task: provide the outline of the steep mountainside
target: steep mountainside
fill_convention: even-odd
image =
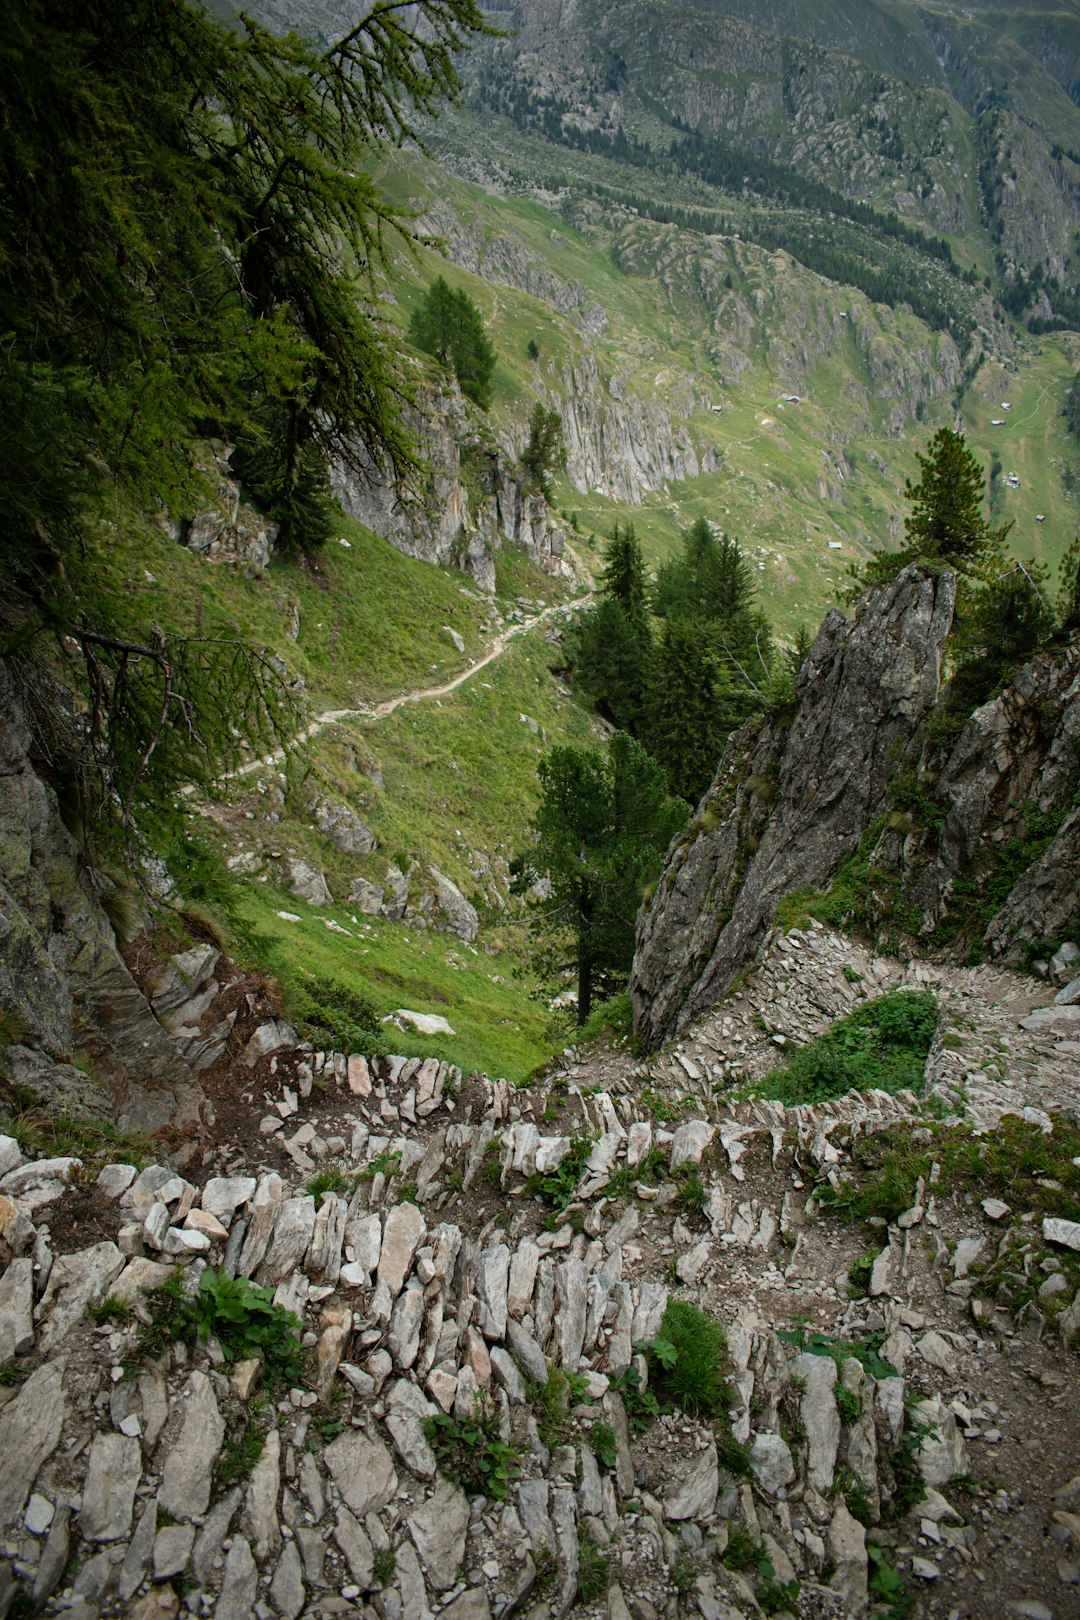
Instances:
[[[957,734],[934,725],[945,642],[952,623],[955,583],[950,573],[929,577],[909,567],[891,584],[866,593],[848,623],[837,611],[827,617],[797,679],[793,712],[753,723],[731,739],[714,782],[687,833],[671,849],[657,892],[641,918],[631,987],[637,1032],[651,1046],[669,1038],[718,999],[747,967],[775,917],[820,916],[894,944],[918,942],[922,950],[954,953],[963,948],[1017,962],[1076,931],[1080,888],[1080,645],[1075,634],[1017,670],[999,694],[976,709]]]

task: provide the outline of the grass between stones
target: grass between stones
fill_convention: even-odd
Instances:
[[[937,1000],[930,991],[896,990],[868,1002],[834,1024],[819,1037],[794,1051],[785,1065],[772,1071],[748,1089],[753,1095],[780,1100],[787,1106],[819,1102],[871,1087],[893,1093],[906,1089],[921,1092],[926,1061],[938,1022]]]

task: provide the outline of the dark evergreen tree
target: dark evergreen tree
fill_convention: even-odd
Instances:
[[[619,604],[635,634],[644,646],[651,640],[647,598],[646,577],[643,553],[632,524],[621,525],[616,520],[605,553],[605,566],[601,577],[606,595]]]
[[[906,555],[932,559],[953,565],[965,573],[976,574],[999,553],[1010,525],[994,531],[983,514],[984,482],[982,469],[968,448],[963,435],[943,427],[930,442],[926,454],[916,455],[922,473],[917,485],[908,480],[904,489],[912,508],[905,525]]]
[[[689,801],[696,804],[711,782],[732,723],[731,712],[733,683],[719,663],[708,629],[699,621],[681,614],[666,621],[656,653],[647,734],[650,750],[664,768],[673,790]]]
[[[562,433],[562,418],[557,411],[544,407],[538,400],[532,407],[529,426],[529,436],[521,458],[521,466],[529,484],[551,501],[553,492],[552,475],[565,466],[566,454]]]
[[[549,973],[571,963],[576,970],[578,1023],[587,1021],[596,989],[607,995],[626,981],[633,955],[635,922],[645,886],[655,877],[670,841],[686,822],[687,805],[669,795],[663,771],[638,743],[623,732],[616,732],[605,751],[568,747],[555,748],[539,763],[541,795],[533,827],[535,843],[513,863],[515,890],[524,894],[541,879],[547,879],[550,897],[532,905],[531,923]]]
[[[573,660],[575,681],[581,693],[608,719],[620,728],[637,736],[645,717],[649,691],[651,646],[644,647],[619,602],[605,595],[592,611],[582,616],[575,641]]]
[[[55,776],[68,767],[85,787],[88,757],[101,773],[97,806],[130,814],[136,795],[163,799],[168,784],[225,764],[242,730],[257,731],[267,719],[269,667],[237,641],[180,640],[140,621],[137,597],[109,587],[131,523],[164,506],[179,517],[208,496],[198,441],[213,436],[245,447],[259,500],[286,521],[300,544],[323,533],[327,466],[332,458],[366,469],[374,457],[402,478],[416,466],[402,410],[409,387],[377,309],[378,275],[387,238],[410,227],[371,180],[373,154],[410,136],[455,86],[454,54],[484,23],[474,0],[423,0],[408,8],[378,5],[327,50],[271,33],[245,15],[228,27],[189,0],[0,0],[0,501],[1,651],[20,650],[20,669],[36,658],[39,636],[55,638],[38,666],[66,659],[92,722],[59,738],[56,705],[38,707]],[[356,270],[367,277],[367,300],[357,292]]]
[[[463,392],[485,411],[492,400],[492,382],[496,361],[496,353],[487,336],[481,312],[464,290],[452,288],[443,276],[439,275],[411,317],[409,335],[417,347],[434,356],[456,376]]]

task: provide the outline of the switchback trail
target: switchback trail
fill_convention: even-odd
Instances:
[[[572,611],[586,604],[591,597],[587,593],[568,601],[554,603],[532,618],[510,626],[496,636],[487,651],[472,664],[447,681],[433,686],[408,691],[374,705],[324,711],[299,730],[288,743],[257,759],[247,762],[231,773],[230,779],[234,780],[281,762],[289,748],[294,748],[315,737],[328,727],[350,719],[377,721],[387,718],[405,704],[440,698],[456,690],[491,664],[503,653],[512,639],[536,627],[554,614]]]

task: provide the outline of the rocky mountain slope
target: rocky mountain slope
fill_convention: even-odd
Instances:
[[[1066,1615],[1080,1577],[1075,1254],[1080,1227],[1047,1214],[1036,1173],[1016,1178],[1008,1200],[966,1190],[949,1147],[969,1098],[983,1131],[1018,1131],[1067,1164],[1080,1141],[1043,1108],[1079,1109],[1074,1066],[1051,1069],[1031,1095],[1031,980],[898,966],[820,930],[779,935],[732,1011],[655,1073],[622,1054],[578,1055],[528,1092],[434,1061],[313,1051],[259,1010],[259,990],[209,947],[154,964],[144,981],[185,1025],[212,1026],[240,992],[227,1050],[204,1075],[204,1114],[179,1174],[170,1163],[27,1156],[10,1136],[0,1139],[2,1237],[0,1430],[5,1457],[0,1605],[96,1617],[349,1615],[487,1620],[492,1616],[703,1617],[886,1615],[904,1594],[915,1616]],[[872,1092],[813,1107],[713,1099],[705,1045],[731,1076],[765,1066],[775,1038],[743,1014],[777,1007],[792,1040],[896,983],[936,989],[945,1019],[928,1067],[926,1099]],[[875,1219],[873,1252],[828,1196],[858,1184],[867,1151],[897,1138],[927,1146],[928,1171]],[[300,1321],[302,1359],[279,1375],[286,1325],[271,1313],[261,1352],[227,1351],[249,1306],[234,1302],[199,1342],[183,1300],[251,1300],[230,1278],[251,1279]],[[715,1416],[669,1404],[660,1352],[686,1356],[709,1322],[720,1323],[726,1393]],[[947,1037],[1010,1030],[994,1086]],[[951,1116],[941,1127],[922,1124],[936,1100]]]
[[[943,648],[952,623],[955,582],[948,572],[931,577],[912,568],[861,598],[849,622],[836,610],[826,618],[796,682],[792,712],[754,723],[732,739],[690,830],[670,851],[660,884],[640,923],[631,989],[637,1030],[651,1046],[672,1035],[719,997],[747,966],[785,896],[808,906],[836,879],[838,912],[873,933],[918,937],[928,949],[956,949],[965,942],[1005,959],[1022,959],[1026,946],[1065,935],[1075,927],[1078,877],[1076,862],[1080,653],[1075,637],[1016,671],[1000,696],[977,708],[954,739],[936,743],[929,721],[940,696]]]

